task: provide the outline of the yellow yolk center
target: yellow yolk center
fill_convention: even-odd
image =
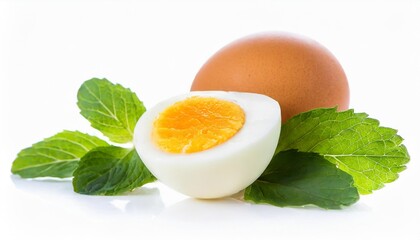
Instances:
[[[161,149],[170,153],[192,153],[202,151],[218,145],[226,141],[236,134],[241,129],[245,122],[245,114],[240,106],[232,102],[212,97],[202,97],[194,96],[182,101],[177,102],[163,111],[155,121],[154,123],[152,135],[153,142]]]

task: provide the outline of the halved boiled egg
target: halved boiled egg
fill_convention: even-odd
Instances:
[[[259,177],[268,165],[273,155],[277,145],[280,133],[281,121],[280,107],[278,102],[267,96],[253,93],[213,91],[197,91],[174,97],[160,103],[142,115],[136,126],[134,136],[134,142],[137,152],[146,166],[158,180],[177,191],[189,196],[199,198],[216,198],[228,196],[237,193],[251,184]]]

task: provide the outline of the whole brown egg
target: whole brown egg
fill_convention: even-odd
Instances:
[[[277,32],[275,33],[261,33],[245,37],[235,41],[224,47],[213,55],[202,67],[196,75],[191,87],[192,91],[218,90],[227,91],[251,92],[267,95],[278,101],[281,107],[283,123],[294,115],[316,108],[325,107],[338,107],[338,111],[348,109],[349,101],[349,88],[346,76],[340,64],[330,51],[317,42],[306,37],[289,33]]]

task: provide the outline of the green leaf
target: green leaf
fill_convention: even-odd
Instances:
[[[47,138],[40,142],[34,144],[30,147],[19,152],[17,157],[13,162],[11,170],[13,174],[17,174],[24,178],[51,177],[55,177],[62,178],[71,177],[77,166],[78,162],[82,156],[92,149],[99,146],[107,146],[108,144],[104,141],[96,137],[81,133],[77,131],[64,131],[51,137]]]
[[[132,141],[134,128],[138,120],[145,111],[144,105],[130,89],[125,88],[118,84],[113,84],[106,79],[100,79],[94,78],[83,83],[78,92],[78,105],[83,116],[90,121],[91,126],[99,130],[112,141],[118,143],[126,143]]]
[[[145,184],[156,180],[142,162],[135,149],[129,149],[113,146],[108,147],[99,147],[92,150],[85,155],[81,160],[78,167],[74,173],[73,183],[74,191],[78,193],[90,195],[115,195],[130,191]]]
[[[352,175],[355,181],[355,185],[361,194],[368,194],[375,190],[382,188],[384,184],[397,180],[399,172],[403,171],[410,158],[406,148],[402,143],[403,139],[398,135],[396,130],[380,126],[377,120],[370,118],[364,113],[356,113],[352,110],[348,110],[343,112],[338,112],[333,108],[317,109],[300,114],[292,118],[282,126],[282,130],[278,147],[276,152],[292,149],[296,149],[302,152],[314,152],[319,154],[329,161],[335,164],[342,170]]]
[[[324,159],[323,157],[315,153],[310,153],[298,152],[294,149],[276,154],[265,171],[252,185],[245,189],[244,196],[245,200],[257,203],[266,203],[282,207],[287,206],[302,206],[311,204],[328,209],[338,209],[342,206],[348,206],[358,201],[359,197],[357,189],[353,185],[353,180],[350,175],[340,170],[333,164]]]

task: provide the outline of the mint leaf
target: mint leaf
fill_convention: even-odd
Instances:
[[[155,181],[155,178],[144,165],[137,153],[135,149],[129,149],[113,146],[107,147],[99,147],[92,150],[85,155],[81,160],[78,167],[74,173],[73,183],[74,191],[78,193],[92,195],[115,195],[129,191],[130,191],[147,183]]]
[[[113,84],[106,79],[100,79],[94,78],[83,83],[78,92],[78,101],[77,103],[83,116],[90,121],[92,127],[97,129],[100,131],[112,141],[118,143],[126,143],[132,141],[134,128],[138,120],[145,111],[145,108],[143,104],[131,90],[118,84]]]
[[[71,177],[81,157],[86,154],[90,150],[99,146],[107,146],[108,144],[104,141],[96,137],[81,133],[77,131],[63,131],[51,137],[47,138],[40,142],[34,144],[30,147],[19,152],[17,157],[13,162],[11,170],[13,174],[17,174],[24,178],[51,177],[55,177],[62,178]]]
[[[315,153],[310,153],[298,152],[295,150],[281,152],[274,156],[268,167],[260,177],[251,185],[245,189],[244,196],[245,200],[257,203],[266,203],[282,207],[287,206],[301,206],[311,204],[328,209],[338,209],[342,206],[348,206],[358,201],[359,197],[357,190],[353,185],[353,180],[350,175],[342,171],[319,155]]]
[[[398,135],[396,130],[389,128],[379,126],[379,121],[368,117],[366,113],[356,113],[352,110],[348,110],[343,112],[338,112],[333,108],[317,109],[297,115],[284,124],[282,128],[279,144],[276,152],[292,149],[296,149],[302,152],[314,152],[319,154],[329,161],[337,165],[337,167],[353,176],[356,186],[360,194],[368,194],[375,190],[382,188],[384,184],[397,180],[399,172],[403,171],[410,158],[406,148],[402,143],[403,139]]]

